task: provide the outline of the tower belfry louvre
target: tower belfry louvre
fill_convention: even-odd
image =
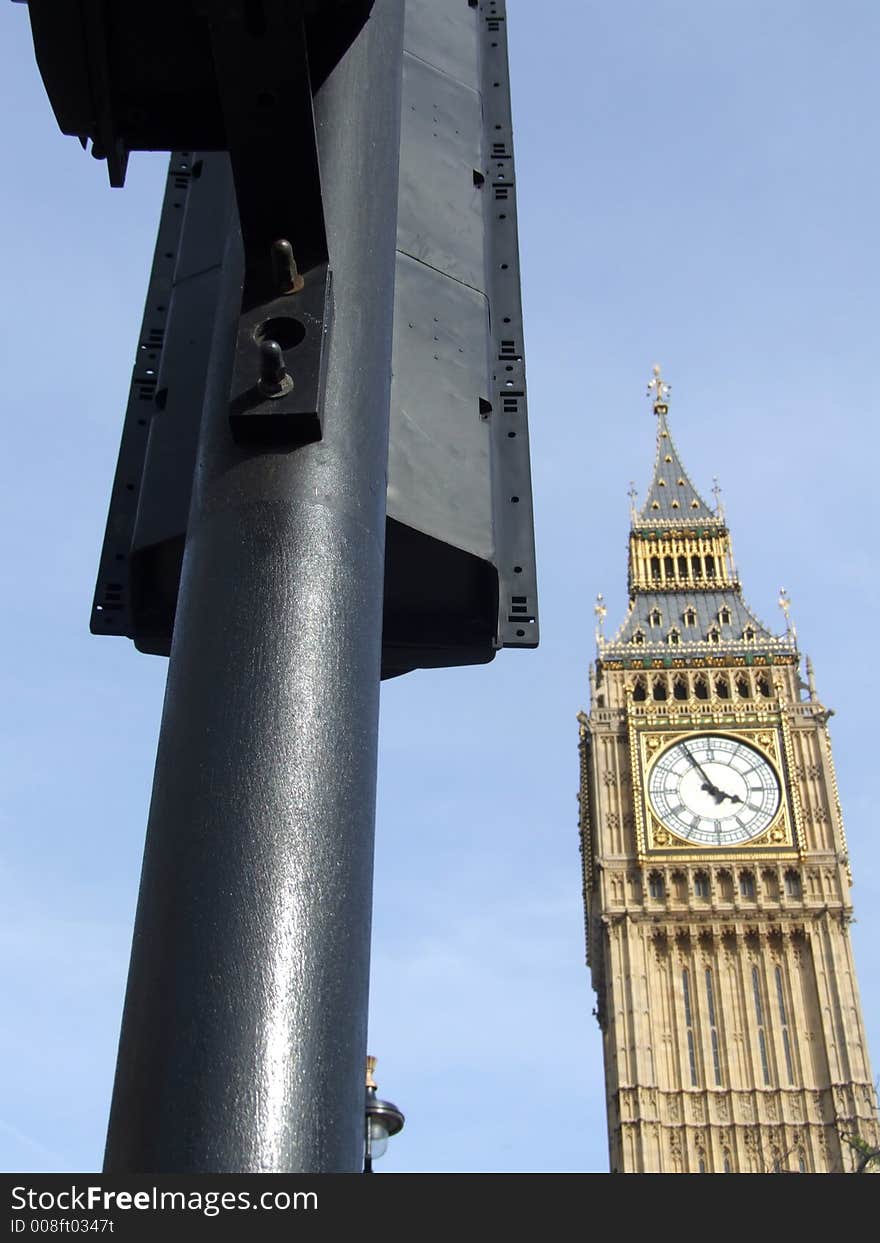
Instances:
[[[785,632],[775,635],[752,613],[743,596],[717,488],[714,508],[706,503],[686,473],[669,429],[669,387],[656,366],[648,388],[657,425],[657,451],[651,483],[641,509],[632,506],[628,565],[629,611],[613,637],[604,637],[604,599],[597,598],[597,659],[591,670],[590,714],[580,713],[580,825],[589,965],[603,1039],[611,1171],[616,1172],[839,1172],[854,1169],[858,1158],[846,1135],[878,1144],[877,1110],[849,934],[851,876],[827,724],[830,714],[818,700],[809,660],[806,683],[784,589]]]

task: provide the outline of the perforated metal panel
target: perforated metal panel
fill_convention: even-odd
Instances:
[[[470,7],[459,0],[408,0],[405,40],[395,336],[388,502],[389,516],[425,534],[492,562],[498,581],[497,645],[534,646],[538,637],[536,581],[516,217],[515,183],[506,42],[506,11],[500,0]]]

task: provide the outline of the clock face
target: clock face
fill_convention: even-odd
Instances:
[[[650,771],[647,790],[653,810],[664,826],[686,840],[703,845],[738,845],[761,835],[772,823],[780,807],[781,795],[779,781],[773,766],[757,749],[732,737],[716,735],[697,735],[678,741],[662,752]]]

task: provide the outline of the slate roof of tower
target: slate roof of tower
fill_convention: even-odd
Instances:
[[[712,628],[719,630],[718,652],[722,652],[734,645],[738,648],[746,643],[763,649],[769,643],[775,648],[782,642],[788,650],[791,644],[773,635],[746,605],[737,587],[686,591],[641,591],[635,595],[629,612],[619,631],[606,643],[605,652],[620,644],[635,647],[633,640],[639,631],[643,633],[645,646],[661,645],[666,653],[671,649],[668,636],[671,630],[677,630],[680,636],[679,645],[685,647],[693,643],[708,643]],[[650,617],[656,609],[662,614],[660,626],[651,626]],[[685,615],[689,609],[695,614],[695,624],[691,626],[685,624]],[[731,622],[722,624],[720,617],[725,608],[729,611]],[[754,640],[745,640],[747,630],[753,631]]]
[[[639,518],[644,522],[669,521],[677,522],[703,520],[717,521],[717,514],[708,506],[690,480],[681,461],[668,428],[666,412],[661,412],[656,415],[658,422],[656,459],[651,484]]]

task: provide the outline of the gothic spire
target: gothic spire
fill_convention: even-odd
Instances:
[[[654,365],[652,379],[647,386],[647,393],[652,399],[652,407],[658,422],[657,449],[652,481],[638,521],[686,522],[714,520],[719,516],[706,503],[691,482],[683,466],[668,427],[668,396],[672,388],[662,377],[659,365]]]
[[[755,615],[744,601],[732,556],[730,536],[720,503],[720,488],[713,489],[717,507],[711,508],[697,491],[685,471],[668,428],[668,400],[670,388],[656,365],[647,390],[657,422],[657,451],[652,481],[644,505],[637,513],[632,489],[631,526],[628,572],[630,610],[618,632],[609,637],[598,626],[597,639],[601,660],[620,656],[672,658],[672,649],[679,649],[677,654],[750,659],[757,653],[791,656],[796,650],[796,637],[790,624],[785,635],[775,636]],[[604,619],[604,602],[600,599],[597,611],[597,618]]]

